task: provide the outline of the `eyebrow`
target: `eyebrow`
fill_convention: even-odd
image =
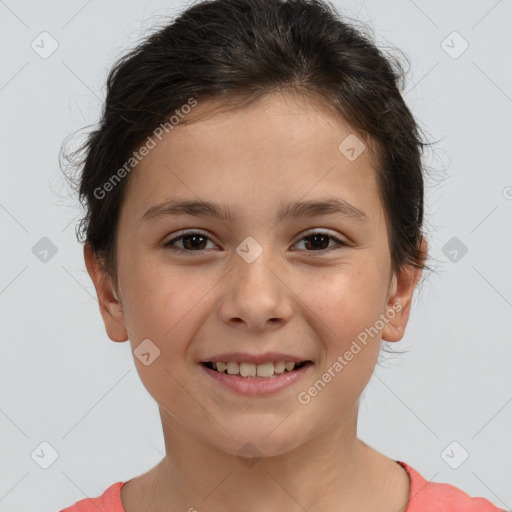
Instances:
[[[365,212],[344,200],[339,198],[328,198],[320,200],[301,201],[292,203],[282,203],[277,216],[278,221],[289,219],[334,214],[363,223],[368,223],[369,219]],[[145,222],[150,222],[162,217],[187,215],[208,217],[212,217],[223,221],[232,222],[236,221],[236,213],[227,207],[211,201],[170,199],[149,208],[140,219]]]

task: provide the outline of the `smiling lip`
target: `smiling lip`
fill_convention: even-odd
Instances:
[[[282,361],[287,362],[294,362],[298,363],[308,361],[308,358],[304,358],[299,356],[275,352],[268,352],[261,354],[256,354],[233,352],[221,354],[204,359],[202,362],[226,362],[230,361],[237,362],[244,362],[256,364],[261,364],[265,363]]]
[[[213,379],[221,385],[239,394],[251,396],[266,395],[275,393],[295,383],[303,377],[313,365],[312,361],[307,361],[300,367],[289,372],[287,371],[269,378],[251,377],[242,377],[238,375],[231,375],[212,370],[200,363],[199,368],[206,373],[206,375]],[[269,358],[265,360],[269,363]],[[269,353],[264,356],[268,357]]]

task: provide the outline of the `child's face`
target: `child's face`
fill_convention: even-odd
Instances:
[[[133,351],[146,338],[160,349],[160,354],[149,366],[134,358],[142,382],[159,405],[166,426],[184,428],[193,435],[233,454],[249,441],[264,455],[281,454],[335,428],[352,433],[357,419],[358,398],[371,376],[379,354],[381,335],[390,341],[399,340],[407,321],[408,306],[386,323],[378,322],[379,334],[367,338],[350,360],[344,356],[358,336],[385,316],[397,299],[407,303],[413,288],[392,278],[387,228],[368,148],[352,162],[337,147],[353,131],[338,116],[293,96],[271,95],[246,108],[191,124],[176,127],[138,164],[124,198],[118,228],[117,262],[120,306],[104,295],[102,299],[111,313],[103,315],[110,338],[123,342],[128,333]],[[200,364],[228,352],[259,354],[273,351],[290,355],[295,360],[312,362],[294,382],[273,393],[249,396],[229,388]],[[282,204],[335,198],[346,202],[365,213],[366,220],[335,213],[276,220]],[[214,202],[232,211],[234,219],[227,223],[208,215],[165,215],[144,219],[147,210],[169,199]],[[180,230],[198,231],[208,239],[181,239],[176,242],[182,253],[163,245],[181,234]],[[330,368],[332,378],[316,394],[307,390]],[[303,239],[308,230],[323,231],[335,238]],[[247,249],[249,257],[262,250],[253,262],[240,249]],[[203,105],[200,101],[193,113],[198,116]],[[334,363],[343,358],[342,371]],[[252,240],[247,247],[242,243],[248,236]],[[207,254],[197,255],[197,249],[205,249]],[[337,245],[336,238],[349,245]]]

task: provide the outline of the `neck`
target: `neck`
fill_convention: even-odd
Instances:
[[[384,488],[382,470],[391,468],[390,461],[357,438],[357,406],[351,420],[334,424],[327,430],[299,446],[280,455],[249,459],[244,459],[219,448],[204,439],[198,437],[168,414],[161,412],[167,456],[148,473],[142,476],[139,487],[132,486],[133,496],[126,503],[134,503],[137,499],[142,509],[149,510],[186,510],[231,511],[243,509],[248,512],[264,510],[284,512],[302,510],[314,511],[332,509],[336,503],[336,510],[365,510],[364,503],[374,503],[377,494],[382,497],[376,486],[376,482],[380,482],[379,490]],[[131,508],[125,507],[127,512],[131,512]],[[125,497],[130,494],[126,488]]]

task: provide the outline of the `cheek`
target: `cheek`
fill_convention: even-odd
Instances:
[[[186,407],[188,394],[182,390],[187,387],[187,369],[184,364],[187,356],[188,343],[194,337],[200,311],[200,299],[207,291],[206,284],[197,283],[186,270],[147,263],[145,265],[135,264],[127,268],[125,275],[126,291],[125,320],[129,329],[131,347],[138,374],[144,386],[152,397],[160,404],[174,408]]]
[[[324,421],[328,423],[334,422],[357,401],[372,376],[380,353],[381,341],[380,331],[375,329],[375,325],[382,311],[382,287],[384,283],[380,272],[375,265],[368,264],[362,266],[360,271],[356,268],[342,270],[321,284],[309,298],[310,302],[305,301],[315,313],[311,318],[318,339],[323,343],[325,352],[318,369],[319,376],[304,390],[303,403],[308,402],[312,404],[311,409],[305,408],[306,413],[312,418],[321,411]]]
[[[152,337],[165,341],[166,334],[184,317],[190,312],[199,299],[207,290],[207,285],[194,277],[191,271],[184,268],[163,264],[141,257],[127,261],[122,282],[125,286],[124,300],[126,322],[131,327],[130,332],[137,336]]]
[[[370,261],[343,267],[338,270],[333,270],[321,280],[316,280],[314,288],[309,284],[304,286],[305,293],[304,300],[318,317],[316,325],[320,319],[324,324],[324,330],[328,335],[328,339],[335,340],[335,343],[345,342],[350,338],[356,336],[367,327],[374,324],[383,310],[383,298],[386,284],[381,271]]]

